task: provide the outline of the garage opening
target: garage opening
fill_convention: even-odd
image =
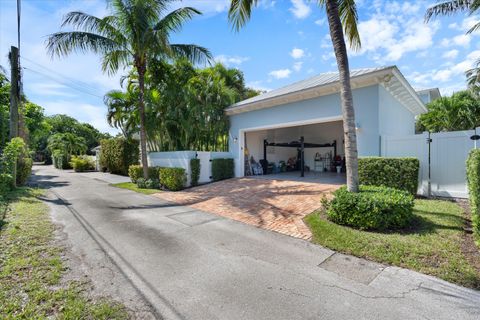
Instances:
[[[322,123],[252,131],[244,133],[244,175],[267,179],[285,179],[318,182],[331,182],[340,184],[345,182],[345,170],[343,134],[342,120]]]

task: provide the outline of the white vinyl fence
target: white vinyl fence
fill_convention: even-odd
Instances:
[[[382,136],[381,155],[385,157],[414,157],[418,158],[420,162],[419,187],[418,193],[427,196],[431,195],[436,196],[468,198],[468,192],[466,178],[466,160],[471,149],[475,148],[476,142],[470,138],[475,134],[475,130],[469,130],[467,131],[460,131],[433,133],[432,134],[426,133],[415,135],[395,137],[391,136]]]
[[[232,158],[232,155],[228,152],[212,152],[190,151],[176,151],[172,152],[148,152],[148,166],[174,167],[184,168],[187,174],[187,186],[189,186],[191,182],[191,175],[190,160],[196,158],[200,159],[200,173],[199,182],[200,184],[210,182],[212,173],[211,170],[211,160],[221,158]]]

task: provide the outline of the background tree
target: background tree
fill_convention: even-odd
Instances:
[[[344,36],[346,36],[351,48],[355,50],[361,47],[361,42],[357,27],[358,17],[354,0],[318,0],[319,5],[326,10],[327,17],[333,46],[338,68],[341,87],[340,93],[343,118],[343,123],[345,142],[345,148],[347,179],[347,189],[351,192],[358,192],[358,158],[357,143],[355,127],[355,119],[352,94],[350,82],[350,75],[347,51]],[[253,7],[258,4],[258,0],[231,0],[231,3],[228,15],[233,27],[238,30],[244,26],[250,18]]]
[[[225,108],[249,96],[257,95],[258,91],[245,87],[243,74],[240,70],[226,68],[220,64],[202,69],[195,68],[188,60],[180,59],[172,63],[160,60],[152,60],[146,76],[145,96],[146,126],[148,149],[154,151],[192,150],[211,151],[228,151],[228,132],[229,128],[228,119],[224,112]],[[120,128],[135,128],[139,126],[138,113],[132,111],[134,97],[138,91],[138,83],[134,75],[130,75],[125,91],[109,92],[104,99],[109,109],[107,118],[112,126]]]
[[[111,15],[100,18],[81,12],[71,12],[66,15],[61,26],[71,26],[80,31],[74,31],[60,32],[50,35],[47,45],[48,51],[53,55],[64,56],[74,51],[84,52],[89,51],[102,55],[102,69],[111,74],[116,72],[120,67],[133,65],[138,79],[138,106],[140,125],[140,141],[144,178],[148,179],[148,173],[145,120],[145,75],[147,71],[149,61],[154,58],[161,59],[170,59],[180,57],[184,57],[194,62],[202,62],[211,58],[209,51],[205,48],[190,44],[170,44],[170,38],[171,34],[180,30],[184,23],[201,13],[192,7],[183,7],[168,13],[168,7],[172,1],[166,0],[108,0]]]
[[[441,97],[427,104],[428,112],[421,115],[418,121],[421,132],[426,130],[432,132],[466,130],[470,130],[480,126],[480,100],[470,91],[460,91],[449,97]]]

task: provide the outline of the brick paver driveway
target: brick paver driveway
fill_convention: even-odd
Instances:
[[[160,198],[242,222],[262,228],[303,239],[311,239],[311,232],[304,223],[303,218],[320,207],[320,201],[324,195],[329,196],[331,192],[339,187],[339,185],[286,180],[258,179],[251,178],[236,178],[192,188],[179,192],[164,192],[154,195]]]

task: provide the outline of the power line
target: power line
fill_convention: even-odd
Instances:
[[[92,90],[96,92],[97,88],[87,83],[67,76],[49,68],[42,65],[32,60],[25,57],[20,58],[24,60],[35,65],[40,68],[44,69],[44,70],[54,74],[65,81],[68,81],[74,83],[79,86],[83,87],[88,90]]]
[[[91,89],[88,89],[83,88],[80,86],[76,86],[65,81],[59,80],[59,79],[49,75],[37,70],[35,70],[31,68],[24,67],[22,68],[26,70],[37,74],[50,79],[56,82],[83,93],[103,99],[103,96],[99,95],[99,93],[98,92],[94,93],[87,91]]]

